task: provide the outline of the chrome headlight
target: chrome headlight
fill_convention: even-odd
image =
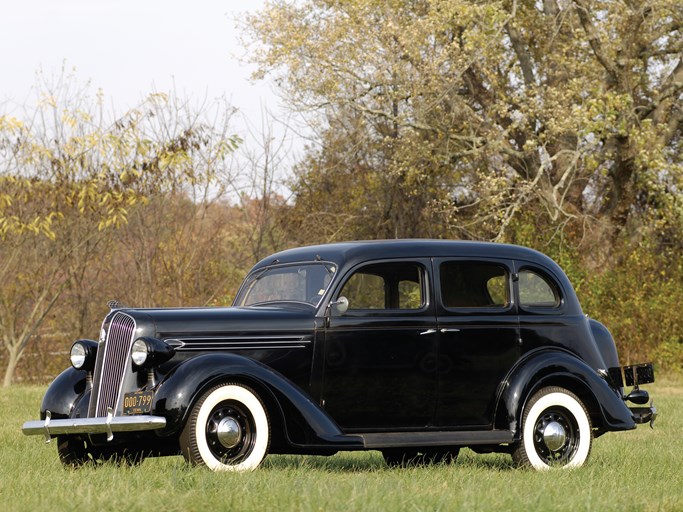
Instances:
[[[70,356],[70,360],[73,367],[77,370],[91,371],[94,369],[98,343],[92,340],[78,340],[71,346]]]
[[[169,360],[175,353],[175,349],[162,340],[150,337],[142,337],[135,340],[131,348],[131,358],[134,368],[150,368],[156,365],[161,364]]]
[[[147,342],[142,338],[135,340],[132,346],[131,351],[131,358],[133,362],[136,366],[142,367],[147,360],[149,353]]]

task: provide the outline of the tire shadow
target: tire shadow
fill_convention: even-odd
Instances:
[[[443,463],[420,465],[411,465],[407,467],[389,467],[385,462],[380,451],[354,452],[341,452],[331,456],[295,455],[269,455],[261,465],[261,469],[274,470],[313,470],[327,472],[344,472],[355,473],[385,471],[427,471],[435,469],[448,468],[455,470],[467,470],[476,469],[492,471],[502,471],[519,470],[513,463],[509,455],[503,454],[477,454],[464,447],[455,463]]]

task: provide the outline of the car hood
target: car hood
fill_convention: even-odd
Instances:
[[[199,336],[221,335],[228,333],[238,334],[243,333],[265,333],[275,331],[299,332],[314,329],[315,325],[315,310],[279,307],[213,307],[211,308],[170,308],[148,309],[122,309],[117,311],[130,316],[135,319],[139,335],[151,335],[159,338],[182,337],[186,335]]]

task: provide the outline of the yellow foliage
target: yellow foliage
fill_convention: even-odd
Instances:
[[[369,200],[348,202],[350,217],[367,226],[368,218],[382,216],[380,236],[419,236],[423,232],[502,239],[523,208],[533,207],[557,223],[607,217],[618,233],[634,213],[636,198],[666,188],[680,197],[681,161],[681,118],[672,101],[683,94],[683,65],[680,54],[680,32],[683,10],[674,0],[650,0],[632,3],[609,1],[543,2],[440,0],[429,2],[351,0],[336,2],[309,0],[301,2],[273,1],[246,22],[258,78],[272,73],[294,108],[310,113],[313,122],[337,133],[325,134],[300,177],[302,189],[337,180],[340,165],[353,166],[371,175],[356,182]],[[443,215],[455,222],[445,230],[433,226],[433,214]],[[330,173],[332,180],[315,178],[314,173]],[[328,187],[319,193],[345,195]],[[330,195],[318,204],[337,204]],[[340,219],[346,233],[349,219]]]
[[[215,166],[220,166],[235,148],[238,140],[216,127],[203,124],[199,115],[186,115],[187,105],[164,93],[153,93],[141,107],[133,109],[111,122],[93,114],[94,107],[88,108],[84,97],[72,102],[68,96],[68,84],[64,90],[41,92],[35,109],[53,114],[36,116],[31,125],[8,115],[0,116],[0,145],[5,151],[0,159],[0,236],[4,238],[12,234],[39,233],[51,239],[56,236],[52,225],[74,208],[80,216],[97,216],[100,229],[125,225],[127,208],[145,200],[149,195],[210,182],[215,176]],[[159,124],[170,123],[166,128]]]

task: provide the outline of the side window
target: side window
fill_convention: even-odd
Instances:
[[[510,304],[509,293],[509,277],[505,267],[494,263],[484,262],[451,261],[442,263],[440,269],[441,298],[444,306],[451,308],[468,308],[493,307],[504,308]]]
[[[421,266],[415,263],[407,262],[390,262],[364,266],[353,274],[344,285],[340,294],[349,300],[349,310],[418,309],[424,307],[424,273]]]
[[[349,300],[349,309],[385,309],[385,283],[382,277],[370,273],[362,272],[355,272],[347,282],[344,287],[341,294]]]
[[[420,281],[404,280],[398,282],[399,309],[420,309],[424,304],[422,297],[422,287]]]
[[[521,306],[532,307],[556,307],[560,305],[559,295],[547,279],[535,272],[527,269],[519,272],[519,279],[518,283],[520,304]]]

